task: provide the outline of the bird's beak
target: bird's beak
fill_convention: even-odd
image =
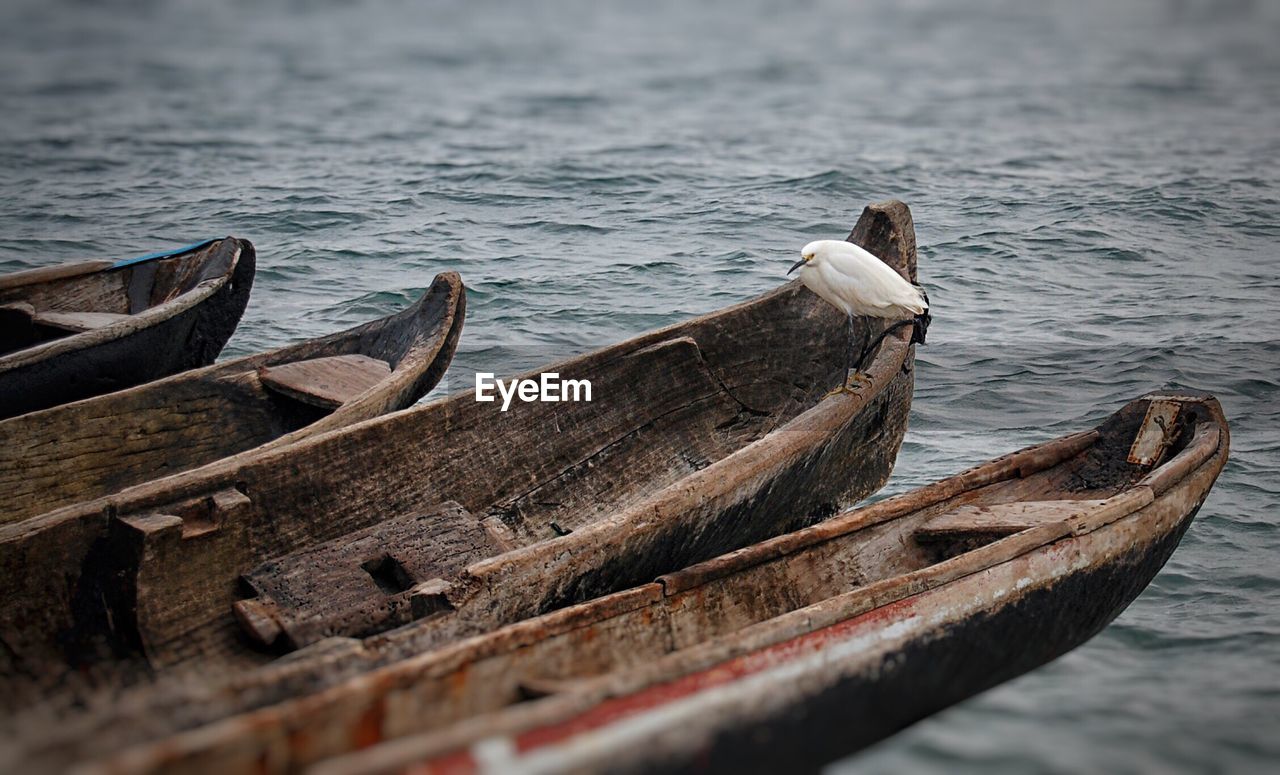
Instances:
[[[788,270],[787,274],[789,275],[798,268],[802,266],[806,263],[806,259],[803,258],[798,261]]]

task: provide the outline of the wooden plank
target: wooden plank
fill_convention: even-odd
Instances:
[[[930,519],[914,534],[919,543],[945,543],[984,542],[1010,535],[1041,525],[1061,521],[1097,507],[1103,500],[1067,499],[980,505],[964,505]]]
[[[258,597],[236,603],[233,610],[246,633],[268,646],[282,634],[290,645],[299,647],[336,635],[363,637],[448,608],[447,587],[442,581],[477,559],[499,553],[503,548],[480,521],[456,503],[448,502],[430,511],[391,520],[263,564],[243,577]]]
[[[266,387],[308,404],[327,409],[336,409],[354,397],[372,388],[391,373],[391,366],[384,361],[358,354],[311,359],[261,368],[258,376]]]
[[[1164,452],[1175,435],[1175,423],[1181,407],[1181,402],[1166,400],[1152,400],[1127,457],[1128,462],[1135,465],[1153,466]]]
[[[79,333],[108,326],[130,317],[128,315],[115,313],[86,311],[80,312],[75,312],[45,310],[34,313],[33,322],[38,325],[75,333]]]

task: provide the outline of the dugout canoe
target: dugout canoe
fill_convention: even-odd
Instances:
[[[439,383],[454,354],[465,314],[465,289],[457,273],[440,274],[416,302],[399,312],[339,333],[189,371],[128,389],[0,421],[0,504],[0,524],[17,522],[75,503],[93,500],[148,481],[164,478],[253,449],[254,454],[411,405]]]
[[[246,461],[229,460],[181,477],[181,486],[143,486],[0,528],[0,574],[12,591],[0,600],[0,676],[6,702],[72,697],[78,688],[182,678],[215,683],[325,638],[370,635],[420,617],[432,620],[431,639],[447,642],[644,582],[654,576],[822,519],[880,488],[892,469],[906,426],[914,378],[910,331],[897,331],[885,339],[868,368],[870,381],[858,394],[825,395],[842,380],[846,336],[842,316],[794,281],[753,300],[546,367],[564,379],[591,379],[593,401],[513,403],[507,411],[466,391],[416,408],[301,441]],[[850,237],[915,280],[915,239],[907,206],[894,202],[867,207]]]
[[[1129,403],[1096,428],[1025,449],[925,487],[672,573],[642,585],[448,646],[381,665],[376,655],[410,634],[368,640],[345,658],[373,668],[334,681],[341,659],[333,647],[292,665],[263,671],[218,694],[153,697],[116,718],[119,734],[133,735],[134,745],[121,745],[115,729],[75,730],[70,739],[110,739],[111,753],[82,751],[94,772],[312,772],[333,775],[403,772],[804,772],[869,745],[923,717],[1047,662],[1093,637],[1141,592],[1172,553],[1226,462],[1230,435],[1218,402],[1204,393],[1153,394]]]
[[[255,271],[255,251],[250,241],[228,237],[121,261],[99,260],[39,268],[0,275],[0,419],[114,391],[212,363],[234,331],[247,304]]]

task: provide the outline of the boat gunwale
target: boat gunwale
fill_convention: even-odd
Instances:
[[[116,261],[109,259],[87,259],[87,260],[33,267],[17,270],[0,275],[0,291],[4,291],[37,285],[59,280],[67,280],[116,269]]]
[[[179,257],[206,249],[225,238],[215,237],[175,248],[123,259],[88,259],[26,268],[0,274],[0,292],[60,280],[68,280],[87,275],[131,267],[147,263]]]

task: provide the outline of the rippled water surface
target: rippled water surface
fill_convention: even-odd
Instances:
[[[0,8],[0,271],[88,257],[122,257],[229,232],[255,241],[260,265],[250,309],[225,354],[236,355],[334,330],[399,308],[443,269],[459,269],[470,289],[464,345],[450,378],[456,390],[479,368],[509,373],[750,297],[775,286],[806,240],[845,235],[865,202],[897,196],[912,205],[936,322],[920,362],[910,431],[888,492],[900,492],[1011,449],[1090,425],[1139,393],[1172,385],[1216,392],[1233,424],[1232,460],[1179,550],[1145,594],[1103,634],[1056,663],[926,721],[834,771],[1265,771],[1280,757],[1280,476],[1280,301],[1280,7],[1262,2],[1008,2],[603,4],[143,2],[103,4],[8,0]]]

